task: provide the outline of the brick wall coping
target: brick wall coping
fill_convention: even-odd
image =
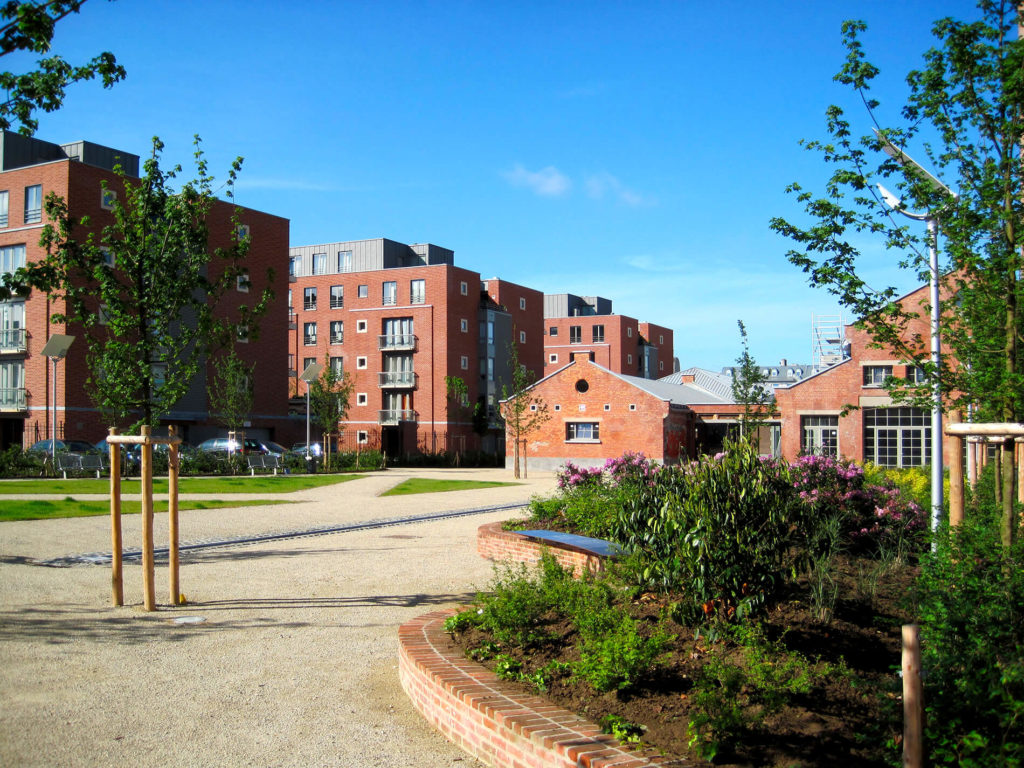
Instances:
[[[594,724],[537,696],[523,693],[482,666],[466,658],[450,642],[443,628],[445,619],[456,613],[457,608],[430,612],[406,623],[399,628],[399,673],[402,686],[414,705],[427,720],[451,741],[468,753],[495,768],[640,768],[665,764],[666,758],[629,749]]]
[[[515,531],[504,531],[500,521],[481,525],[477,533],[477,552],[481,557],[500,562],[521,562],[532,564],[540,561],[542,552],[546,551],[553,555],[563,568],[572,570],[577,576],[586,571],[597,572],[604,570],[604,558],[599,555],[553,541],[543,542],[531,539]]]

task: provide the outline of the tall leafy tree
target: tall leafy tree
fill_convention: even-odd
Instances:
[[[45,204],[48,221],[40,240],[47,250],[48,290],[65,303],[65,313],[54,318],[74,324],[85,336],[89,374],[85,387],[101,411],[138,424],[155,425],[187,391],[208,354],[241,336],[257,337],[257,319],[265,312],[273,294],[269,287],[253,298],[252,304],[218,308],[226,292],[247,275],[243,264],[250,245],[248,236],[233,215],[231,246],[210,251],[208,220],[214,201],[213,182],[196,137],[196,178],[175,191],[171,186],[181,172],[180,165],[166,172],[160,168],[161,141],[154,139],[152,154],[144,163],[144,175],[136,180],[121,175],[122,188],[113,200],[113,223],[97,231],[86,217],[75,221],[65,200],[51,192]],[[242,161],[237,159],[228,174],[228,196]]]
[[[741,426],[742,434],[754,442],[755,446],[762,426],[767,425],[767,420],[774,412],[774,395],[767,383],[768,378],[750,354],[749,350],[748,335],[742,320],[737,321],[741,338],[742,352],[736,360],[737,365],[734,370],[732,382],[732,392],[735,402],[743,407],[741,418]]]
[[[1024,421],[1024,373],[1021,356],[1023,338],[1021,270],[1024,241],[1024,164],[1020,153],[1024,136],[1024,44],[1018,32],[1022,19],[1016,0],[980,0],[976,20],[939,19],[932,28],[938,45],[924,53],[922,66],[906,75],[909,93],[898,124],[882,125],[870,87],[881,71],[867,59],[861,39],[866,28],[862,22],[848,21],[842,26],[847,59],[835,79],[858,94],[865,108],[864,120],[878,131],[859,136],[839,105],[827,109],[828,139],[805,144],[835,170],[819,195],[793,184],[788,188],[804,206],[806,220],[798,223],[779,217],[770,226],[796,243],[787,258],[807,274],[812,285],[826,288],[857,316],[879,346],[891,348],[924,371],[926,380],[918,385],[892,380],[894,397],[927,408],[930,384],[938,379],[947,408],[975,408],[976,420],[1006,422]],[[870,285],[863,271],[863,250],[879,243],[902,254],[899,266],[927,280],[929,236],[922,226],[891,210],[875,189],[879,180],[892,189],[908,210],[933,214],[941,230],[941,336],[945,353],[939,370],[928,360],[928,335],[913,331],[931,308],[900,301],[897,287]],[[1002,447],[1003,544],[1010,545],[1018,526],[1013,510],[1013,444],[1005,443]],[[958,193],[955,197],[912,169],[894,148],[922,146],[928,167]]]
[[[118,64],[112,52],[103,52],[84,64],[73,65],[50,51],[57,24],[73,13],[78,13],[86,0],[56,0],[29,2],[10,1],[0,4],[0,57],[20,51],[47,54],[37,62],[37,70],[20,73],[0,71],[0,86],[6,94],[6,100],[0,101],[0,129],[6,130],[17,124],[20,133],[31,136],[39,126],[34,114],[39,111],[52,112],[62,107],[66,89],[71,84],[99,77],[107,89],[127,75],[124,67]]]
[[[350,375],[337,369],[331,365],[327,355],[321,375],[309,384],[310,415],[312,420],[320,426],[323,431],[325,454],[325,466],[330,467],[332,453],[328,444],[330,438],[336,434],[340,436],[344,428],[342,423],[347,417],[354,384]]]
[[[249,363],[239,357],[232,345],[228,353],[215,357],[212,366],[213,374],[207,388],[209,406],[211,415],[229,430],[236,431],[243,428],[253,409],[255,363]]]
[[[520,478],[520,444],[525,437],[545,423],[550,417],[547,403],[539,395],[529,390],[537,376],[524,365],[520,363],[518,345],[513,341],[508,348],[511,373],[511,385],[502,385],[502,415],[505,421],[507,434],[514,442],[513,454],[514,458],[514,478]]]

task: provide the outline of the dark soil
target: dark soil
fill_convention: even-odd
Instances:
[[[572,680],[569,674],[553,681],[543,696],[599,725],[608,714],[645,727],[641,744],[672,759],[668,765],[770,766],[784,768],[819,766],[890,766],[900,759],[894,748],[903,734],[900,686],[901,625],[910,621],[904,606],[917,569],[906,566],[884,566],[874,560],[839,556],[833,576],[839,588],[832,618],[825,623],[812,616],[807,581],[800,581],[772,604],[762,619],[765,635],[816,664],[819,670],[832,665],[810,694],[790,696],[780,712],[759,719],[756,704],[744,710],[746,726],[724,738],[713,764],[702,760],[687,745],[694,681],[712,653],[739,658],[738,648],[729,641],[710,642],[704,637],[696,637],[691,629],[671,623],[669,628],[677,637],[668,663],[642,684],[625,692],[597,693],[585,682]],[[556,639],[527,649],[501,648],[501,652],[521,662],[527,675],[554,660],[574,662],[573,630],[565,621],[552,617],[549,628]],[[656,622],[672,599],[648,594],[633,603],[634,615]],[[454,636],[452,642],[467,653],[489,639],[476,629]],[[537,694],[537,688],[516,682],[531,694]]]

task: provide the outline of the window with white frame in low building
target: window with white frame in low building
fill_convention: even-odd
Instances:
[[[468,284],[464,281],[460,281],[460,294],[464,296],[468,295]]]
[[[366,393],[358,393],[356,399],[356,404],[360,406],[366,406],[368,402],[368,397]]]
[[[469,357],[464,355],[460,357],[460,366],[462,370],[469,370]]]
[[[337,253],[337,272],[339,273],[352,272],[352,250],[344,250]]]
[[[330,344],[335,345],[344,343],[344,325],[343,321],[331,321],[329,326],[330,332]]]
[[[549,356],[549,363],[553,364],[558,362],[558,354],[556,353],[550,353]]]
[[[308,322],[303,324],[303,331],[304,345],[313,346],[317,343],[317,322]]]
[[[558,335],[558,327],[556,326],[550,326],[549,328],[548,335],[551,337],[557,337]]]
[[[863,368],[863,387],[883,387],[887,378],[892,378],[893,369],[893,365],[865,365]]]
[[[460,320],[460,331],[463,333],[467,333],[469,324],[467,319],[464,318]]]
[[[520,331],[519,336],[519,343],[521,344],[525,344],[526,342],[526,332],[524,331]]]
[[[420,304],[425,303],[426,299],[425,292],[425,279],[415,279],[410,281],[410,304]]]
[[[247,269],[242,269],[240,273],[236,277],[236,288],[238,292],[248,293],[250,289],[250,277]]]
[[[24,224],[31,224],[40,223],[42,216],[42,185],[33,185],[25,188]]]
[[[306,287],[304,290],[304,298],[303,307],[305,311],[315,311],[317,308],[317,287]]]
[[[368,365],[367,357],[363,356],[359,356],[356,360],[356,368],[360,370],[366,369]]]
[[[914,384],[922,384],[928,381],[924,368],[920,366],[907,366],[907,381]]]
[[[605,339],[605,329],[603,325],[594,325],[592,328],[592,339],[593,343],[603,343]]]
[[[570,326],[569,331],[569,340],[571,344],[577,344],[581,343],[582,335],[582,326]]]
[[[806,415],[801,417],[801,453],[809,455],[817,455],[835,457],[839,457],[838,436],[838,415]]]
[[[633,330],[632,327],[627,327],[627,337],[632,338],[633,334]]]
[[[885,467],[908,467],[923,466],[930,463],[931,439],[930,412],[921,409],[908,407],[893,408],[867,408],[863,410],[864,448],[864,459]]]
[[[520,309],[521,310],[525,310],[526,308],[526,299],[522,296],[519,301]]]
[[[599,422],[566,422],[566,442],[595,442],[599,440],[600,436],[599,430],[600,426]]]
[[[368,432],[364,430],[357,431],[357,443],[364,444],[368,442]]]
[[[342,309],[344,306],[344,285],[332,285],[330,288],[330,309]]]

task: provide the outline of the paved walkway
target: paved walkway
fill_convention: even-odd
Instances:
[[[0,764],[33,766],[130,764],[142,766],[479,766],[427,726],[410,705],[396,678],[396,628],[407,619],[437,607],[467,600],[490,580],[491,566],[475,554],[475,530],[480,524],[514,515],[500,512],[185,552],[180,585],[190,604],[142,613],[141,567],[128,562],[125,568],[125,608],[110,607],[109,566],[46,567],[37,563],[78,553],[109,552],[109,520],[105,517],[0,524]],[[182,512],[182,542],[333,526],[516,503],[553,490],[553,475],[537,475],[520,486],[400,497],[377,496],[408,476],[511,480],[505,470],[390,470],[358,481],[289,494],[296,504]],[[125,547],[139,545],[141,517],[124,516]],[[167,570],[157,565],[157,600],[167,603]],[[166,543],[166,515],[157,515],[156,544]]]

